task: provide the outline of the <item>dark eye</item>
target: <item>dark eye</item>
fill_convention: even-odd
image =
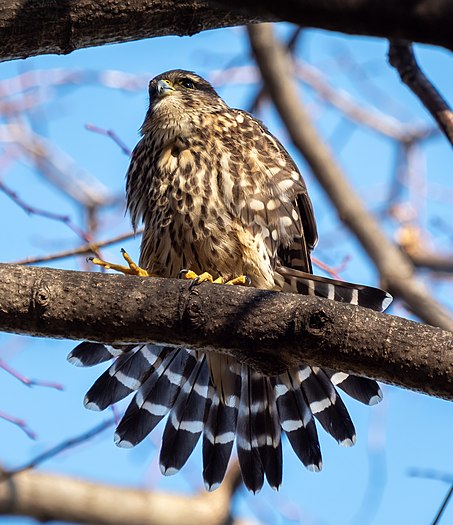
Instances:
[[[194,82],[189,79],[184,79],[180,81],[180,85],[188,89],[195,89],[195,85]]]

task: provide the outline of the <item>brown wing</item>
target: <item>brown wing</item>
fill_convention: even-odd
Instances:
[[[317,230],[312,205],[303,179],[296,165],[284,147],[269,131],[263,124],[244,111],[232,110],[238,124],[243,161],[247,170],[248,183],[245,189],[246,195],[245,204],[241,212],[241,217],[255,235],[259,229],[266,240],[266,245],[272,266],[282,265],[307,272],[312,272],[310,253],[317,241]]]

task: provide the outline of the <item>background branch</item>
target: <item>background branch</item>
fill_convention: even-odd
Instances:
[[[368,213],[361,200],[347,180],[328,147],[322,140],[301,103],[297,87],[292,74],[292,66],[286,51],[274,37],[271,24],[261,24],[248,26],[249,37],[254,54],[270,96],[287,128],[293,142],[307,161],[315,176],[324,189],[335,206],[339,216],[355,235],[376,265],[380,273],[384,288],[388,288],[392,294],[404,300],[415,314],[428,323],[453,331],[453,321],[447,311],[437,302],[414,276],[414,268],[409,259],[384,235],[375,219]]]
[[[453,112],[443,97],[418,66],[411,43],[404,40],[391,40],[389,51],[389,62],[398,72],[403,82],[410,88],[423,104],[437,122],[449,141],[453,146]]]
[[[224,353],[270,374],[277,374],[286,367],[305,363],[353,372],[453,400],[453,335],[440,329],[350,305],[313,297],[240,287],[201,285],[191,289],[189,283],[172,279],[147,278],[66,271],[44,268],[0,265],[0,330],[40,336],[123,342],[159,342]]]
[[[156,492],[104,485],[68,477],[31,471],[23,472],[3,480],[0,484],[0,514],[30,516],[41,522],[54,521],[61,521],[83,523],[98,525],[220,525],[237,521],[229,520],[231,499],[240,481],[240,473],[237,465],[233,464],[220,488],[212,493],[204,492],[187,496],[176,494]]]

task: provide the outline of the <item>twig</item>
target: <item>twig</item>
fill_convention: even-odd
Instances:
[[[418,477],[430,479],[439,480],[450,484],[450,487],[431,525],[437,525],[440,521],[440,519],[449,502],[450,499],[453,494],[453,476],[450,474],[446,474],[435,470],[415,469],[416,468],[409,470],[409,475],[414,477]]]
[[[36,215],[60,222],[61,222],[67,226],[83,240],[89,243],[91,240],[89,236],[71,220],[69,216],[52,212],[35,207],[28,204],[15,192],[9,188],[0,180],[0,190],[16,203],[23,210],[30,215]]]
[[[77,436],[64,441],[56,446],[38,455],[34,458],[23,465],[14,469],[5,471],[2,473],[1,478],[5,479],[9,479],[17,474],[33,468],[54,457],[60,453],[87,441],[113,425],[114,423],[113,419],[108,419],[97,425],[88,431]]]
[[[6,412],[0,412],[0,418],[1,418],[17,426],[31,439],[35,440],[37,439],[37,435],[34,431],[30,429],[25,421],[26,420],[20,419],[15,417],[5,413]],[[1,477],[1,472],[0,474],[0,479]]]
[[[453,112],[443,97],[422,71],[416,61],[411,42],[400,39],[391,40],[388,54],[390,63],[398,72],[402,80],[414,93],[421,101],[437,122],[449,141],[453,145]]]
[[[333,106],[343,113],[348,119],[395,140],[405,142],[425,139],[434,135],[439,131],[436,127],[432,127],[409,124],[405,124],[396,119],[374,109],[364,107],[356,101],[345,91],[331,86],[325,78],[321,71],[309,64],[299,59],[295,65],[295,70],[296,76],[302,80],[305,84],[312,88],[321,99]]]
[[[91,131],[102,135],[107,136],[113,140],[120,148],[124,154],[130,157],[132,152],[118,136],[113,130],[107,130],[103,128],[98,127],[92,124],[86,124],[85,127],[88,131]]]
[[[31,379],[18,372],[8,365],[7,363],[0,359],[0,368],[18,380],[26,386],[31,387],[35,386],[51,388],[62,391],[64,388],[62,384],[54,382],[48,381],[39,380]]]
[[[443,513],[447,506],[450,499],[453,494],[453,484],[452,484],[443,501],[435,518],[433,522],[432,521],[432,525],[437,525],[440,521],[440,519]]]
[[[108,246],[116,244],[141,235],[144,229],[140,229],[135,232],[128,232],[106,240],[85,244],[79,247],[62,251],[47,255],[38,257],[29,257],[15,262],[12,264],[22,264],[27,265],[58,260],[78,255],[85,255],[95,253],[100,249]]]

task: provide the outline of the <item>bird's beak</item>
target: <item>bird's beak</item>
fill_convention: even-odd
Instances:
[[[162,79],[157,82],[156,89],[156,94],[158,98],[162,98],[171,94],[175,91],[175,89],[172,84],[169,80]]]

